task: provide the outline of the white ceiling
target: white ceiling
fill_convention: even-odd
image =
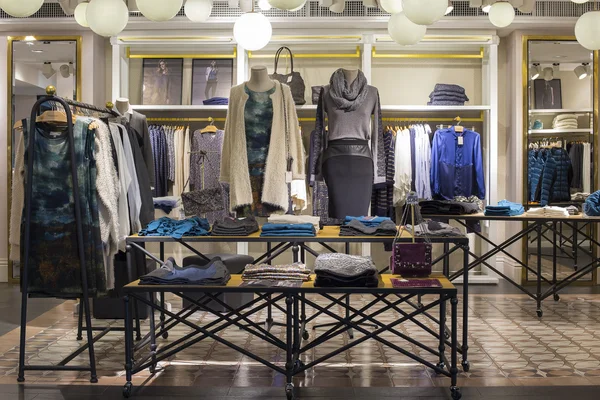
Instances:
[[[73,62],[75,65],[76,59],[76,42],[72,41],[54,41],[50,42],[36,41],[31,42],[13,42],[13,62],[16,63],[30,64],[30,65],[40,69],[43,67],[44,62],[63,63]],[[42,50],[42,53],[33,52],[33,50]]]
[[[593,53],[576,42],[564,42],[542,41],[537,41],[535,42],[530,42],[530,63],[534,63],[534,62],[543,64],[550,63],[575,63],[592,62]]]

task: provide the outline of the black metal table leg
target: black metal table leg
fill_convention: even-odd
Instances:
[[[133,345],[132,341],[133,337],[130,305],[129,300],[129,296],[125,295],[123,298],[124,302],[124,310],[125,316],[124,320],[125,328],[125,361],[126,383],[123,389],[123,396],[128,399],[131,396],[133,387],[132,383],[133,355],[132,353],[133,349]]]
[[[294,392],[293,377],[294,373],[293,352],[293,329],[292,325],[293,303],[293,298],[292,294],[288,294],[286,298],[286,366],[285,364],[286,372],[286,384],[285,391],[288,400],[292,400],[294,397]]]
[[[536,222],[537,226],[536,228],[537,234],[537,287],[536,291],[537,313],[538,317],[543,317],[543,312],[541,307],[542,297],[542,227],[543,223]]]
[[[451,340],[452,345],[451,352],[451,364],[450,368],[451,382],[451,392],[453,400],[459,400],[462,396],[460,389],[457,385],[458,368],[457,367],[457,309],[458,297],[452,297],[450,301],[451,303],[451,327],[452,325]],[[441,305],[446,303],[442,302]]]
[[[150,373],[155,373],[157,365],[156,360],[156,352],[157,348],[156,339],[156,334],[155,313],[154,315],[155,307],[155,302],[156,300],[154,295],[149,295],[151,304],[147,306],[148,310],[150,329],[150,352],[153,363],[149,368]],[[161,303],[161,307],[165,308],[164,307]]]
[[[578,223],[574,221],[573,242],[573,246],[574,270],[577,271],[578,269],[578,249],[579,245],[578,238]]]
[[[75,338],[79,341],[83,339],[82,335],[83,327],[83,308],[82,299],[79,299],[78,312],[78,325],[77,338]]]
[[[164,328],[165,320],[165,316],[164,311],[161,310],[159,318],[160,318],[160,330],[162,331]],[[159,258],[164,261],[165,259],[165,253],[164,242],[160,242],[160,254]],[[164,292],[160,292],[159,297],[160,295],[160,304],[162,309],[164,310],[165,306],[165,294]],[[169,338],[168,337],[168,333],[169,332],[165,331],[162,336],[165,339]]]
[[[444,357],[445,350],[446,320],[446,306],[445,295],[439,295],[440,302],[439,309],[439,342],[438,346],[439,356],[439,362],[436,366],[442,370],[446,369],[445,368]]]
[[[469,245],[463,245],[464,256],[463,257],[463,329],[462,358],[462,363],[463,371],[468,372],[470,369],[470,364],[468,360],[468,334],[469,306],[468,308],[469,300]]]
[[[560,298],[555,289],[557,282],[557,270],[558,266],[557,259],[557,247],[556,243],[557,239],[557,222],[553,222],[553,269],[552,284],[554,289],[553,292],[553,297],[555,301],[558,301]],[[573,245],[577,246],[577,242]],[[562,226],[562,222],[560,225]]]
[[[299,262],[299,253],[300,247],[298,243],[297,242],[293,242],[292,249],[293,262],[295,263]]]

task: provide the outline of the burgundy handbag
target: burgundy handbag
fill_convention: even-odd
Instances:
[[[432,272],[432,244],[425,235],[424,242],[416,242],[413,234],[412,243],[402,243],[397,241],[401,236],[407,222],[409,210],[412,216],[412,225],[414,228],[415,214],[416,212],[421,222],[420,227],[426,232],[426,224],[422,224],[419,208],[418,204],[408,204],[405,208],[404,214],[401,222],[402,226],[394,240],[392,248],[392,255],[390,258],[390,269],[392,273],[408,278],[420,278],[429,277]]]

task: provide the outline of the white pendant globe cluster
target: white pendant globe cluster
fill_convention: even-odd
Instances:
[[[183,5],[183,0],[136,0],[137,7],[144,16],[150,20],[158,22],[167,21],[175,17]]]
[[[295,11],[299,10],[299,9],[303,8],[307,0],[268,0],[268,2],[272,7],[277,8],[282,10]]]
[[[578,42],[584,47],[589,50],[600,50],[600,11],[592,11],[584,14],[577,20],[575,27],[575,35]]]
[[[249,51],[256,51],[265,47],[271,39],[272,35],[272,27],[270,21],[263,14],[256,12],[250,12],[241,15],[236,21],[234,25],[233,34],[236,41],[240,46]]]
[[[127,5],[121,0],[91,0],[86,8],[85,19],[92,31],[99,35],[107,37],[114,36],[121,32],[127,25],[129,18],[129,11]]]
[[[16,17],[28,17],[34,14],[39,11],[43,4],[44,0],[0,0],[0,8],[4,11],[11,16]]]
[[[448,0],[380,0],[380,6],[386,11],[392,14],[388,22],[388,32],[392,39],[397,43],[404,46],[415,45],[424,38],[427,30],[427,26],[436,22],[446,15],[448,8]]]
[[[189,19],[193,22],[203,22],[207,21],[211,14],[213,6],[212,0],[187,0],[184,7],[185,15]]]
[[[87,14],[86,16],[88,3],[86,2],[81,2],[83,3],[79,3],[75,9],[74,13],[74,17],[77,23],[81,26],[85,27],[89,27],[89,25],[87,21]]]

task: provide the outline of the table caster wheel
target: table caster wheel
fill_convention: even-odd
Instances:
[[[443,362],[438,362],[440,363],[436,364],[436,367],[442,370],[446,369],[445,368],[445,363]],[[440,373],[441,375],[441,372],[436,370],[434,370],[435,373],[439,375]]]
[[[553,297],[554,301],[558,301],[560,300],[560,296],[558,294],[554,294]]]
[[[451,396],[453,400],[460,400],[462,396],[460,388],[456,387],[451,387]]]
[[[25,382],[25,380],[24,376],[20,376],[17,378],[17,382],[21,383]]]
[[[287,384],[285,390],[287,399],[289,400],[293,400],[294,398],[294,390],[293,392],[294,387],[293,384]]]
[[[97,376],[93,376],[90,378],[90,382],[93,383],[98,383],[98,379]]]
[[[128,398],[131,396],[133,386],[131,382],[127,382],[124,387],[123,390],[123,397]]]
[[[162,334],[162,338],[164,339],[168,339],[169,335],[168,332],[166,332]]]
[[[543,317],[543,311],[540,309],[539,308],[536,312],[538,317],[540,318]]]
[[[464,360],[463,362],[462,360],[462,365],[464,373],[465,372],[469,372],[470,368],[470,362],[466,360]]]
[[[310,337],[309,332],[305,330],[302,335],[303,340],[308,340]]]
[[[81,341],[83,340],[83,337],[80,335],[78,335],[76,339],[76,340]]]

